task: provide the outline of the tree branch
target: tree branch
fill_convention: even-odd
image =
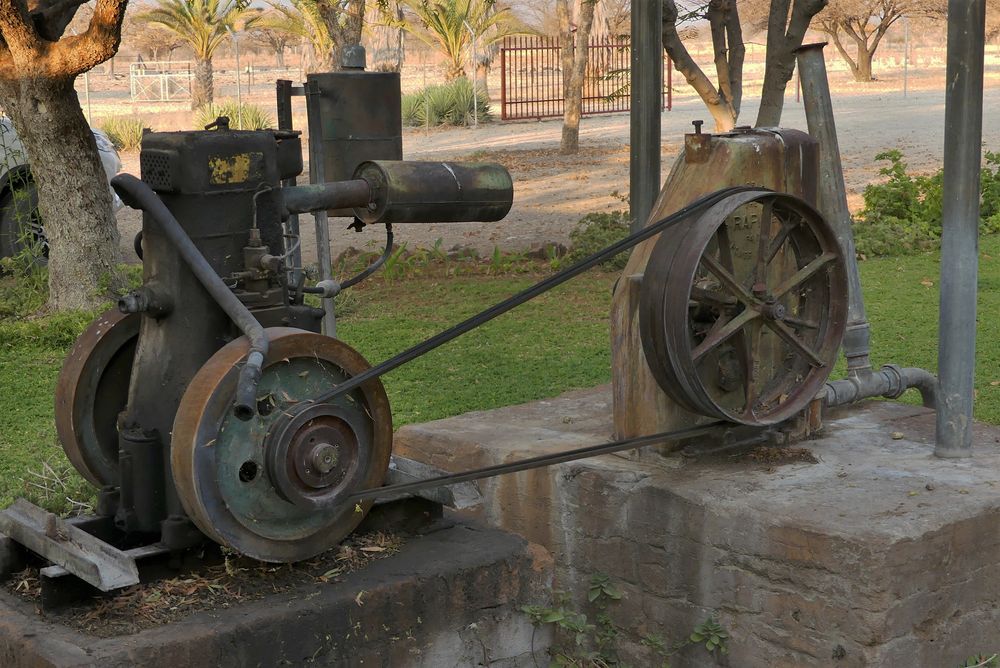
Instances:
[[[35,28],[41,38],[48,41],[55,42],[61,37],[81,5],[89,0],[36,0],[28,4],[28,9]]]
[[[121,31],[128,0],[97,0],[88,28],[82,35],[65,37],[54,45],[49,54],[47,68],[54,76],[67,75],[75,76],[87,71],[114,56],[121,40]]]
[[[0,34],[10,50],[11,55],[27,55],[31,52],[37,51],[40,46],[40,37],[34,28],[24,0],[0,0]]]

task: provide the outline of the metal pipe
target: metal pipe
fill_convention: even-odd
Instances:
[[[638,231],[646,225],[661,186],[661,126],[663,62],[662,32],[662,3],[658,0],[632,3],[631,31],[633,40],[631,52],[630,187],[631,231]]]
[[[319,105],[321,94],[318,81],[312,79],[306,82],[306,96],[310,182],[315,185],[325,183],[325,170],[322,140],[322,122]],[[319,276],[322,281],[332,280],[332,255],[330,233],[326,209],[314,212],[317,252],[317,260],[319,267]],[[333,298],[323,298],[322,303],[324,314],[322,321],[324,335],[336,337],[336,319]]]
[[[250,343],[246,363],[240,371],[237,386],[234,414],[241,420],[249,420],[256,412],[256,393],[262,370],[262,366],[269,348],[269,340],[264,329],[247,308],[224,283],[162,201],[148,185],[131,174],[120,174],[111,179],[111,184],[126,205],[147,212],[150,220],[156,223],[198,280],[218,305],[247,337]]]
[[[804,103],[809,133],[820,143],[820,175],[817,207],[833,228],[847,263],[849,288],[848,322],[843,344],[849,375],[857,375],[870,371],[870,327],[866,315],[857,261],[837,133],[823,50],[826,43],[804,45],[796,50]]]
[[[978,234],[980,216],[980,182],[982,153],[983,95],[986,0],[950,0],[948,18],[948,54],[947,58],[942,240],[938,368],[940,375],[941,398],[937,417],[935,454],[940,457],[963,457],[971,455],[972,441],[977,314]]]
[[[286,213],[293,214],[307,213],[332,209],[363,207],[367,206],[371,198],[371,189],[369,184],[364,178],[348,181],[285,187],[280,191],[284,207]]]
[[[880,371],[856,375],[846,379],[828,382],[819,396],[827,407],[843,406],[873,397],[898,398],[908,389],[913,388],[921,392],[923,406],[930,408],[937,408],[937,378],[926,370],[915,368],[901,368],[895,365],[884,365]]]

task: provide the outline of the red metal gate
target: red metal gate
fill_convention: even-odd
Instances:
[[[506,38],[500,50],[501,90],[501,116],[502,120],[525,119],[537,119],[562,116],[564,112],[563,77],[561,66],[561,46],[558,38],[539,36],[519,36]],[[582,111],[584,115],[627,111],[631,108],[628,86],[631,63],[631,50],[629,37],[591,42],[588,49],[588,59],[582,99]],[[664,60],[664,74],[663,109],[672,109],[672,68],[669,59]]]

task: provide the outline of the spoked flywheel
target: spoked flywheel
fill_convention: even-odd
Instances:
[[[80,335],[67,356],[58,379],[55,395],[57,434],[69,460],[85,479],[97,486],[118,484],[118,415],[126,406],[141,321],[139,314],[124,315],[114,308],[102,314]]]
[[[660,235],[642,281],[640,305],[640,331],[645,356],[660,387],[673,399],[692,412],[749,425],[770,425],[789,419],[806,407],[825,382],[833,368],[846,325],[848,300],[845,262],[833,231],[818,212],[797,197],[764,191],[752,191],[727,197],[702,214]]]
[[[349,494],[382,484],[391,455],[392,427],[389,405],[382,384],[376,378],[328,403],[315,403],[311,400],[370,367],[360,354],[337,339],[290,328],[270,328],[268,361],[259,384],[257,414],[247,422],[234,417],[232,409],[240,365],[249,348],[245,337],[223,347],[199,371],[186,390],[175,419],[171,445],[172,475],[185,510],[204,534],[251,557],[269,562],[289,562],[309,558],[337,544],[360,523],[371,503],[346,503]]]

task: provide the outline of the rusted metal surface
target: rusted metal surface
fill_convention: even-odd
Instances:
[[[127,404],[129,385],[141,320],[139,315],[124,314],[114,309],[104,313],[92,322],[76,341],[67,356],[57,382],[55,396],[55,419],[58,437],[69,460],[85,479],[97,486],[117,484],[119,480],[117,418]]]
[[[771,425],[787,420],[806,408],[822,387],[834,366],[846,323],[848,300],[846,266],[834,233],[819,214],[805,202],[788,195],[760,191],[733,195],[657,242],[643,280],[639,304],[640,333],[646,359],[661,389],[680,405],[699,414],[749,425]]]
[[[289,562],[310,557],[338,543],[361,521],[371,504],[338,504],[347,490],[377,487],[384,480],[391,452],[392,424],[388,401],[381,383],[376,379],[331,404],[316,404],[309,401],[338,383],[367,369],[369,365],[357,352],[338,340],[289,328],[268,329],[272,350],[261,380],[257,417],[247,423],[236,420],[230,414],[240,363],[248,350],[246,339],[238,339],[223,348],[207,362],[189,384],[174,422],[171,455],[173,478],[185,510],[200,529],[217,542],[264,561]]]
[[[103,591],[109,591],[139,583],[138,570],[134,558],[65,521],[23,499],[17,499],[12,506],[0,512],[0,531],[36,553]]]
[[[510,210],[513,200],[513,183],[509,172],[501,165],[491,164],[404,161],[371,161],[361,164],[354,176],[369,182],[372,197],[368,207],[355,209],[356,216],[367,224],[398,223],[436,223],[472,221],[491,222],[501,220]]]
[[[367,181],[359,179],[332,183],[285,187],[280,190],[284,208],[289,214],[305,213],[333,208],[352,207],[366,207],[371,197],[371,188]]]

